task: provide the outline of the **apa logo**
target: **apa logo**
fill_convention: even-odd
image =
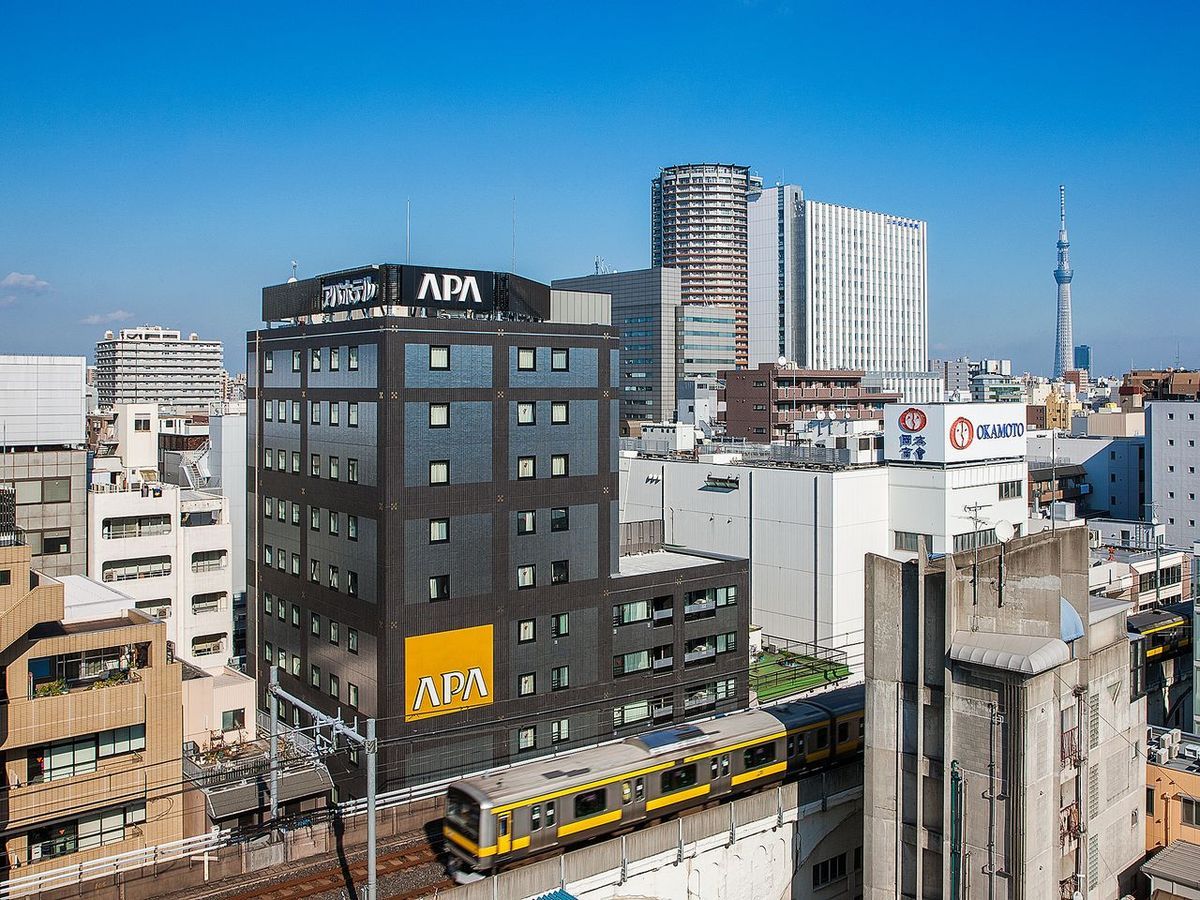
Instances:
[[[493,671],[493,625],[485,625],[409,637],[404,641],[405,697],[405,721],[412,721],[456,712],[491,704],[494,698]]]
[[[488,688],[481,669],[473,666],[465,673],[458,671],[449,671],[441,674],[440,683],[431,675],[420,676],[411,712],[417,714],[430,711],[440,707],[449,705],[457,700],[464,705],[471,705],[472,690],[480,700],[489,696]]]
[[[949,439],[952,446],[957,450],[965,450],[973,441],[975,434],[975,429],[973,423],[965,417],[958,417],[951,425],[949,431]]]
[[[921,431],[926,427],[927,421],[927,417],[924,411],[914,407],[910,407],[901,413],[898,420],[899,427],[904,431],[912,433]]]
[[[417,295],[417,300],[432,300],[440,302],[451,302],[456,301],[464,303],[471,302],[481,304],[482,300],[475,276],[462,276],[450,273],[444,273],[439,277],[436,273],[428,272],[423,274]]]

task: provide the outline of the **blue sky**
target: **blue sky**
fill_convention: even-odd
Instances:
[[[1126,4],[831,4],[727,2],[650,5],[614,2],[573,8],[565,4],[104,4],[8,4],[0,73],[0,352],[90,353],[105,328],[153,322],[224,339],[230,369],[244,369],[244,332],[258,323],[261,285],[285,280],[293,256],[305,275],[367,262],[403,261],[405,199],[412,198],[414,262],[508,269],[512,252],[512,197],[517,203],[517,270],[539,280],[588,273],[597,254],[621,270],[649,264],[649,182],[661,164],[715,160],[751,165],[767,180],[800,183],[809,197],[928,219],[932,354],[1011,356],[1018,368],[1045,372],[1052,366],[1057,185],[1067,182],[1074,269],[1076,341],[1091,343],[1101,371],[1175,362],[1200,367],[1200,64],[1200,11],[1189,3],[1136,12]]]

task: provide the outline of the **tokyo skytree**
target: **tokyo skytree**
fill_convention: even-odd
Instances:
[[[1060,184],[1060,226],[1057,244],[1057,267],[1053,273],[1058,287],[1057,298],[1057,328],[1054,370],[1054,378],[1061,378],[1066,370],[1073,367],[1073,339],[1071,297],[1071,282],[1073,275],[1069,259],[1069,243],[1065,218],[1065,186]]]

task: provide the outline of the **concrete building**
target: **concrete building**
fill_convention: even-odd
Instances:
[[[1145,736],[1145,707],[1128,690],[1130,649],[1125,627],[1126,603],[1088,597],[1088,532],[1082,527],[1015,538],[1006,546],[903,562],[872,555],[867,571],[867,728],[865,767],[865,898],[942,897],[1118,898],[1132,891],[1144,846],[1145,759],[1137,750]]]
[[[0,873],[4,878],[26,876],[183,838],[181,751],[181,665],[170,660],[164,624],[136,610],[100,620],[64,622],[64,584],[31,568],[31,551],[11,524],[0,533],[0,644],[8,691],[0,710],[0,754],[6,775],[0,829],[4,852]]]
[[[675,417],[676,421],[687,424],[691,424],[706,430],[711,437],[713,428],[719,417],[719,383],[716,379],[700,378],[691,378],[679,381],[676,388],[677,408]]]
[[[1054,470],[1060,479],[1069,478],[1070,466],[1081,466],[1084,470],[1079,482],[1084,486],[1077,496],[1070,498],[1060,496],[1055,499],[1075,499],[1081,514],[1130,520],[1144,518],[1147,511],[1145,438],[1068,437],[1050,433],[1028,431],[1027,436],[1029,467],[1048,473]]]
[[[899,395],[863,386],[863,371],[844,370],[828,371],[801,369],[789,364],[761,363],[756,369],[728,370],[718,374],[724,385],[721,398],[724,408],[720,418],[725,424],[725,434],[730,438],[763,443],[792,439],[798,426],[818,418],[882,420],[885,404],[898,402]]]
[[[34,568],[52,576],[81,573],[86,565],[86,504],[87,458],[85,450],[85,360],[81,357],[27,356],[0,356],[0,487],[16,491],[16,521],[32,554]]]
[[[183,339],[180,331],[149,325],[122,330],[115,336],[110,330],[96,346],[96,382],[98,405],[103,409],[119,404],[151,402],[170,407],[204,408],[222,400],[223,352],[221,341],[201,341],[195,333]]]
[[[1193,401],[1200,400],[1200,371],[1170,368],[1163,370],[1132,370],[1124,375],[1122,385],[1124,389],[1141,394],[1145,403],[1167,400],[1174,401]]]
[[[1145,410],[1124,410],[1117,408],[1103,407],[1097,411],[1073,413],[1068,427],[1073,435],[1078,436],[1123,438],[1140,437],[1145,434]]]
[[[664,167],[651,184],[651,266],[672,267],[681,271],[681,297],[684,304],[696,303],[732,306],[735,312],[735,365],[746,366],[749,356],[748,329],[748,240],[747,197],[761,188],[761,178],[751,175],[748,166],[703,163]]]
[[[753,366],[782,358],[793,359],[800,339],[800,327],[804,314],[804,201],[802,189],[796,185],[777,185],[773,187],[751,191],[748,204],[749,253],[748,268],[749,364]]]
[[[1145,777],[1146,781],[1146,851],[1153,852],[1182,841],[1200,845],[1200,735],[1152,727],[1146,749]],[[1200,867],[1191,873],[1200,880]]]
[[[681,301],[680,270],[671,268],[653,268],[636,271],[600,274],[555,280],[552,284],[554,290],[609,294],[611,298],[610,319],[596,324],[611,324],[621,332],[620,362],[620,416],[623,421],[641,421],[660,422],[670,420],[675,409],[676,382],[681,377],[677,346],[678,313]]]
[[[679,349],[679,362],[678,377],[682,380],[695,379],[716,380],[720,371],[732,368],[737,358],[735,346],[737,319],[736,307],[728,305],[704,304],[695,303],[683,306],[679,309],[677,345]]]
[[[1166,543],[1172,546],[1189,547],[1200,540],[1200,401],[1169,401],[1155,400],[1148,405],[1146,416],[1146,435],[1147,477],[1150,486],[1147,500],[1153,507],[1155,516],[1166,524]]]
[[[652,708],[662,721],[680,721],[746,704],[747,563],[730,557],[660,550],[621,556],[617,513],[620,340],[615,327],[548,323],[551,288],[507,273],[378,264],[263,289],[263,316],[275,326],[248,334],[251,548],[247,562],[253,620],[249,663],[264,686],[273,665],[285,689],[330,714],[351,709],[380,721],[382,783],[389,786],[425,781],[628,733],[646,725]],[[339,789],[361,797],[365,772],[344,757],[332,763]],[[284,703],[283,717],[304,726],[308,713]]]
[[[931,359],[929,363],[929,370],[941,378],[946,396],[954,395],[969,396],[970,392],[971,361],[966,356],[958,359],[949,360]]]

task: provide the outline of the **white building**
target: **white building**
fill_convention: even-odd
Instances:
[[[1166,544],[1178,547],[1189,547],[1200,540],[1200,401],[1152,401],[1146,408],[1146,446],[1148,494],[1147,500],[1153,507],[1155,516],[1166,525]]]
[[[148,325],[137,328],[123,329],[115,337],[110,330],[96,346],[96,383],[98,403],[102,409],[123,403],[153,402],[175,407],[204,407],[222,400],[223,353],[222,342],[201,340],[194,333],[184,340],[179,331]]]
[[[750,193],[748,205],[748,291],[750,368],[764,362],[774,362],[780,357],[794,359],[800,336],[801,301],[804,285],[804,201],[802,189],[797,185],[779,185]]]
[[[88,577],[117,587],[134,598],[137,608],[166,620],[169,640],[174,644],[176,656],[202,668],[225,665],[232,652],[232,605],[231,530],[226,499],[218,495],[155,482],[132,480],[117,484],[93,484],[88,511],[89,538]]]
[[[85,433],[85,395],[86,361],[84,357],[66,356],[6,356],[0,356],[0,447],[37,447],[81,446]]]

